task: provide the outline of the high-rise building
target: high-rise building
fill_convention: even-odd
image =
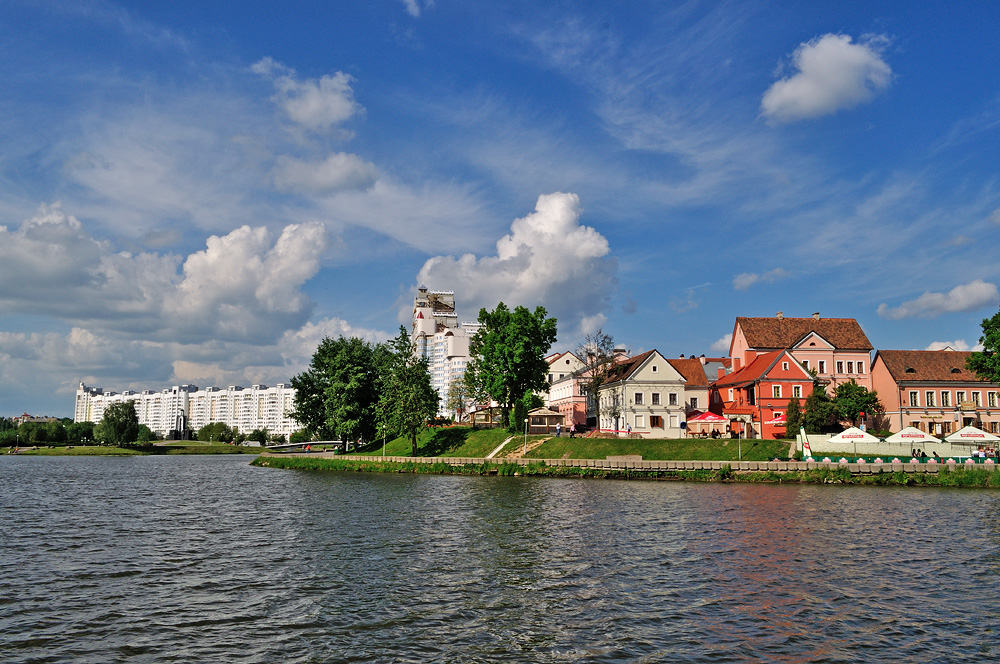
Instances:
[[[426,286],[421,285],[414,300],[411,335],[415,355],[427,359],[432,385],[438,392],[440,398],[438,412],[442,416],[456,416],[455,410],[447,408],[449,391],[462,380],[469,360],[469,346],[471,339],[480,328],[480,323],[471,321],[459,322],[456,312],[454,291],[429,290]]]
[[[214,387],[201,389],[193,385],[180,385],[158,391],[153,390],[112,392],[80,383],[76,394],[74,420],[78,422],[87,421],[98,423],[102,419],[104,411],[112,402],[132,401],[140,422],[157,434],[165,437],[170,432],[186,428],[196,431],[209,423],[221,422],[244,433],[259,429],[287,437],[301,426],[288,415],[294,408],[295,389],[289,385],[279,384],[273,387],[259,384],[249,388],[230,386],[225,389]]]

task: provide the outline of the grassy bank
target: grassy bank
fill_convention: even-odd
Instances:
[[[527,453],[527,458],[603,459],[609,456],[639,455],[648,460],[739,460],[741,447],[743,460],[756,461],[787,457],[789,442],[776,440],[744,440],[741,445],[730,439],[649,439],[562,437],[528,435],[528,445],[543,441]],[[502,457],[511,452],[520,452],[524,444],[524,434],[513,434],[501,429],[479,429],[458,426],[445,428],[426,428],[419,434],[417,457],[456,457],[483,458],[505,440],[512,437],[507,446],[498,456]],[[397,438],[386,441],[385,452],[386,456],[411,456],[411,444],[407,438]],[[383,447],[381,442],[376,442],[356,453],[374,457],[382,455]]]
[[[445,462],[430,463],[307,457],[288,457],[265,455],[254,460],[251,465],[273,468],[354,472],[442,474],[457,475],[494,475],[575,478],[670,480],[685,481],[741,483],[792,483],[896,486],[979,487],[1000,488],[1000,472],[960,468],[953,470],[942,468],[936,473],[908,473],[900,472],[853,476],[849,471],[841,468],[778,472],[769,471],[749,472],[734,472],[727,466],[717,470],[665,471],[650,471],[631,469],[609,469],[550,466],[541,461],[522,466],[515,463],[499,461],[490,463],[453,466]]]
[[[263,448],[220,444],[211,445],[207,444],[169,444],[136,448],[125,448],[109,446],[39,446],[34,449],[21,447],[17,455],[30,456],[132,456],[155,455],[208,454],[259,454]],[[0,448],[0,454],[7,454],[12,448]]]

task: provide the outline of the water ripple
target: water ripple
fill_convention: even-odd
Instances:
[[[675,483],[315,473],[252,468],[236,457],[41,458],[0,458],[0,651],[5,662],[721,662],[979,662],[997,659],[995,628],[1000,535],[996,494],[984,491],[858,487],[700,485]]]

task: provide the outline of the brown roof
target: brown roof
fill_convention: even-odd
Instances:
[[[984,382],[975,373],[966,368],[966,360],[972,351],[958,351],[940,350],[936,351],[916,350],[881,350],[877,352],[876,359],[880,357],[896,382],[910,381],[961,382]]]
[[[750,348],[761,349],[773,349],[790,348],[810,333],[815,332],[839,349],[864,350],[872,350],[873,346],[855,319],[849,318],[779,318],[775,317],[763,318],[738,317],[735,322],[742,330]]]
[[[705,370],[704,366],[699,358],[686,358],[682,359],[667,359],[667,363],[671,364],[685,379],[688,386],[708,386],[709,382]]]
[[[642,363],[657,350],[654,349],[633,357],[624,359],[612,366],[607,373],[606,382],[613,382],[626,379],[634,373]]]

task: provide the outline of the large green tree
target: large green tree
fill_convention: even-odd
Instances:
[[[557,335],[557,319],[546,317],[547,311],[540,306],[532,312],[521,305],[510,311],[501,301],[494,311],[480,310],[478,321],[481,327],[470,342],[471,359],[466,370],[466,380],[473,394],[483,394],[496,401],[501,408],[503,425],[510,427],[510,413],[515,403],[530,391],[546,390],[548,366],[545,358]]]
[[[205,442],[216,442],[229,443],[233,441],[235,436],[233,429],[224,422],[210,422],[199,429],[196,434],[197,440]]]
[[[969,370],[974,371],[981,379],[1000,384],[1000,311],[991,318],[982,320],[981,326],[984,334],[979,339],[984,351],[971,353],[967,359],[966,366]]]
[[[327,338],[322,341],[314,354],[308,370],[292,378],[291,383],[296,391],[296,403],[292,417],[319,439],[339,439],[347,441],[369,441],[375,438],[375,408],[378,398],[376,387],[377,373],[377,347],[359,338]]]
[[[803,423],[806,433],[813,434],[828,432],[835,428],[836,412],[833,402],[827,394],[823,386],[815,384],[812,392],[806,400],[803,418]]]
[[[857,425],[862,413],[867,417],[872,416],[882,408],[876,392],[867,390],[864,386],[859,385],[853,379],[848,382],[839,384],[835,389],[833,403],[836,414],[839,419],[849,421],[852,426]]]
[[[384,434],[393,433],[409,437],[411,444],[411,456],[417,456],[417,433],[426,426],[427,420],[435,416],[439,403],[439,395],[432,386],[427,360],[416,356],[412,350],[409,335],[401,325],[399,334],[384,347],[386,352],[381,355],[380,390],[378,409],[380,427]]]
[[[95,437],[104,442],[110,443],[116,446],[131,446],[139,440],[140,427],[137,414],[132,400],[111,403],[104,411],[102,419],[95,428],[94,433]]]

